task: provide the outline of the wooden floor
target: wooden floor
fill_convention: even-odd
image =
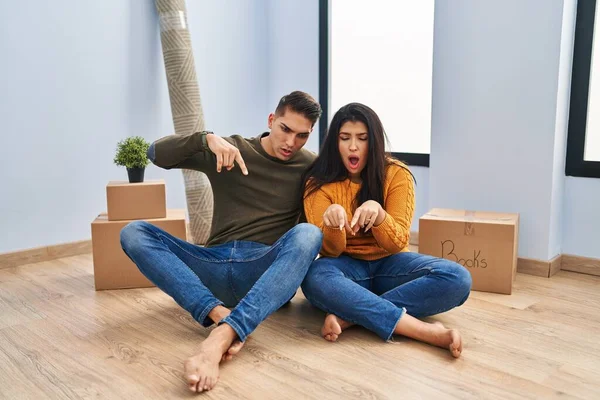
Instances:
[[[567,398],[600,399],[600,277],[561,272],[550,279],[518,274],[515,293],[510,296],[473,292],[465,306],[433,318],[462,331],[465,346],[462,359],[454,360],[443,350],[401,338],[386,344],[362,328],[351,328],[333,345],[318,336],[322,316],[299,293],[290,305],[274,314],[254,332],[240,356],[222,366],[220,382],[214,390],[200,396],[217,399],[335,399],[339,398],[398,399],[501,399],[524,398],[536,399]],[[208,331],[199,326],[168,297],[156,289],[142,289],[94,292],[91,254],[47,262],[0,270],[0,398],[11,399],[172,399],[193,397],[182,378],[182,361],[194,352]]]

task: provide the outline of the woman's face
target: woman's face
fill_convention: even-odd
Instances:
[[[360,179],[360,174],[366,165],[368,157],[368,131],[366,125],[361,121],[353,122],[348,121],[342,125],[339,132],[338,139],[338,145],[340,154],[345,167],[349,171],[349,176],[355,180]]]

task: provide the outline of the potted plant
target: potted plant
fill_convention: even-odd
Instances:
[[[149,163],[147,156],[147,152],[150,144],[141,137],[139,136],[134,136],[118,142],[116,154],[114,159],[114,163],[119,166],[126,166],[130,183],[144,182],[144,176],[145,168]]]

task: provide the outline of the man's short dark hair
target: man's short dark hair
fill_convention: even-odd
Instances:
[[[306,93],[301,91],[294,91],[289,94],[282,97],[275,111],[276,116],[280,116],[284,114],[286,110],[298,113],[302,115],[312,122],[313,127],[322,114],[322,110],[320,105],[313,97]]]

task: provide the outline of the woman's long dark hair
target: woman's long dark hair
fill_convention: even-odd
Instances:
[[[344,106],[337,111],[332,120],[319,154],[317,158],[303,175],[302,186],[305,197],[320,189],[325,184],[342,181],[348,178],[349,174],[343,163],[339,150],[338,139],[340,129],[347,122],[363,122],[368,129],[368,158],[365,167],[360,174],[362,185],[354,201],[355,208],[369,200],[373,200],[384,206],[383,192],[386,166],[395,160],[385,150],[385,144],[388,140],[381,121],[376,113],[368,106],[358,103],[351,103]]]

